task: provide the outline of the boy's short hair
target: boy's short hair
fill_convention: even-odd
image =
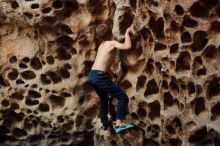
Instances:
[[[96,34],[99,39],[104,40],[110,39],[109,38],[111,35],[111,31],[110,27],[105,24],[101,24],[97,26],[96,29]]]

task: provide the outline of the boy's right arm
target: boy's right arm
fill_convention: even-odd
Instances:
[[[113,46],[116,48],[123,50],[127,50],[131,48],[131,40],[129,35],[130,29],[129,27],[126,31],[125,36],[125,42],[123,43],[121,43],[117,41],[113,41]]]

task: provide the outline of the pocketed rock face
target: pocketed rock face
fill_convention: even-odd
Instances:
[[[155,0],[66,0],[0,0],[0,7],[0,105],[0,145],[40,145],[44,146],[51,145],[75,145],[136,146],[187,146],[206,146],[211,145],[216,146],[220,145],[220,40],[220,2],[216,0],[197,0],[175,1],[165,0],[161,1]],[[135,33],[132,37],[132,49],[119,53],[111,70],[116,74],[120,73],[119,58],[122,58],[122,66],[126,70],[125,75],[120,84],[129,97],[129,101],[126,122],[135,124],[136,128],[115,136],[114,130],[103,131],[98,117],[99,103],[99,98],[88,81],[88,74],[94,61],[100,43],[95,34],[95,27],[101,23],[105,23],[112,28],[114,37],[122,42],[127,27],[133,24]],[[112,103],[117,105],[117,99]],[[113,76],[116,81],[117,76]]]

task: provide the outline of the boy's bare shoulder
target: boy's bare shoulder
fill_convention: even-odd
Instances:
[[[101,42],[103,43],[99,46],[111,48],[114,47],[114,41],[104,41],[106,42]]]

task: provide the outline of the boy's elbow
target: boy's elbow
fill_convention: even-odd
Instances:
[[[127,45],[126,48],[127,49],[129,49],[127,50],[131,49],[131,45]]]

